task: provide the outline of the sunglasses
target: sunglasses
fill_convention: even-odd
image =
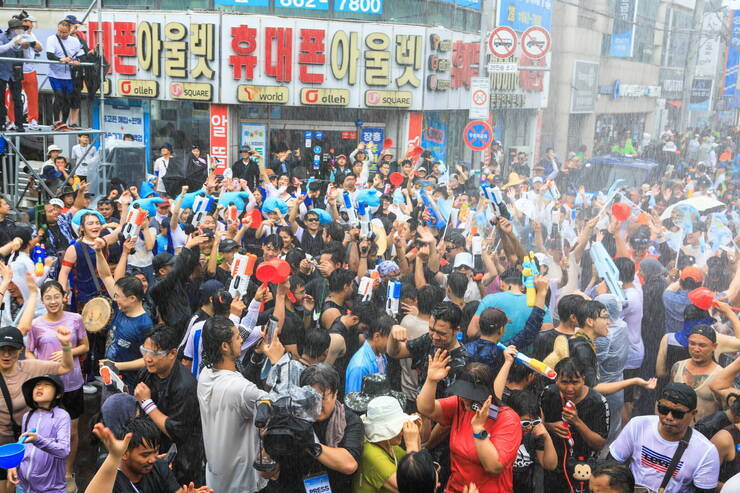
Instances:
[[[309,217],[304,220],[307,222],[318,222],[319,220],[318,218],[314,217]]]
[[[531,421],[527,420],[521,420],[520,422],[522,427],[528,427],[533,426],[531,427],[537,426],[542,423],[542,419],[536,419]]]
[[[657,407],[658,413],[662,415],[668,415],[670,412],[674,418],[679,420],[684,418],[689,411],[680,410],[676,409],[663,405],[659,404]]]

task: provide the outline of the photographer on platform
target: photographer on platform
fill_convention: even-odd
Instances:
[[[23,71],[21,84],[22,88],[26,95],[26,101],[28,113],[29,130],[38,130],[39,109],[38,94],[37,65],[33,63],[27,62],[23,64]],[[21,21],[24,29],[27,42],[22,44],[23,58],[28,60],[32,60],[38,57],[43,48],[41,43],[33,33],[34,22],[37,20],[24,10],[19,14],[13,17]],[[16,125],[16,116],[14,99],[12,97],[8,107],[8,116],[11,126],[22,129],[24,120],[18,120]]]
[[[10,89],[15,119],[18,123],[17,131],[21,132],[25,131],[23,125],[23,106],[21,93],[23,74],[23,64],[7,61],[0,61],[0,94],[5,95],[6,89]],[[8,30],[0,33],[0,57],[22,58],[24,50],[30,47],[29,39],[25,34],[25,28],[21,20],[13,18],[8,21]],[[5,130],[5,124],[7,109],[4,104],[0,104],[0,130]]]

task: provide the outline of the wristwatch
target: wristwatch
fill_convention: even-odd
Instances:
[[[313,443],[313,444],[309,446],[306,450],[312,457],[317,458],[322,454],[322,447],[320,443]]]
[[[480,440],[484,440],[488,439],[490,435],[488,431],[484,429],[479,433],[473,433],[474,438]]]

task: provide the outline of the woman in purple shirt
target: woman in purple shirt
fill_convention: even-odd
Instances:
[[[72,354],[74,361],[74,366],[71,372],[60,377],[64,385],[64,394],[62,403],[69,414],[71,419],[71,429],[70,452],[66,460],[66,478],[68,483],[74,481],[73,468],[78,442],[78,419],[84,411],[84,394],[82,389],[84,381],[78,356],[86,354],[89,348],[89,344],[86,331],[83,324],[81,315],[63,310],[67,298],[60,283],[50,279],[41,286],[41,298],[47,313],[34,319],[30,327],[19,325],[19,329],[27,338],[26,348],[38,359],[61,362],[62,354],[62,348],[56,336],[56,329],[61,326],[67,328],[71,333]]]

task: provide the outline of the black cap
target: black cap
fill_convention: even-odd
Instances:
[[[453,245],[457,247],[465,247],[466,245],[466,240],[464,236],[460,233],[456,232],[452,232],[448,237],[447,241]]]
[[[18,349],[24,348],[23,336],[21,332],[18,328],[10,326],[6,326],[1,328],[0,329],[0,347],[4,347],[9,346]]]
[[[175,256],[168,252],[162,252],[155,255],[152,261],[152,266],[154,269],[155,273],[161,268],[169,265],[173,265],[175,262]]]
[[[11,18],[8,22],[8,29],[13,29],[24,28],[24,27],[21,20],[16,18]]]
[[[32,393],[35,386],[39,381],[47,380],[53,383],[56,388],[56,400],[60,400],[64,393],[64,384],[59,376],[50,374],[47,374],[32,378],[24,382],[22,386],[22,393],[28,407],[33,409],[39,406],[34,402]]]
[[[684,405],[690,410],[696,409],[697,403],[697,399],[696,392],[689,386],[687,384],[675,382],[670,382],[664,387],[659,399],[666,400],[676,404]]]
[[[241,147],[240,152],[248,152],[252,150],[250,145],[245,145]]]
[[[448,387],[447,392],[449,396],[453,395],[469,399],[474,402],[481,403],[485,402],[491,394],[491,389],[479,378],[469,373],[459,373],[456,378],[453,384]]]
[[[221,240],[219,244],[219,251],[222,252],[227,252],[235,250],[239,248],[239,244],[233,240],[228,238],[224,238],[226,239]]]
[[[703,336],[710,340],[715,345],[717,341],[716,332],[711,326],[704,324],[699,324],[692,328],[689,334],[689,336],[696,334]]]

